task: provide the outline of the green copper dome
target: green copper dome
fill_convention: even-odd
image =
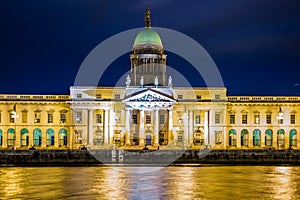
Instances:
[[[162,43],[161,39],[157,32],[152,29],[153,28],[147,27],[146,27],[137,35],[134,42],[134,46],[141,44],[149,43],[158,45],[163,46]]]

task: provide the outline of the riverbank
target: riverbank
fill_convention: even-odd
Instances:
[[[26,151],[18,150],[2,150],[0,153],[0,165],[3,166],[97,166],[105,164],[118,165],[122,166],[123,165],[147,166],[158,165],[179,165],[183,166],[194,165],[264,165],[300,165],[300,150],[214,150],[208,151],[184,150],[165,150],[153,151],[149,150],[141,151],[107,150],[92,151],[82,150],[30,150]]]

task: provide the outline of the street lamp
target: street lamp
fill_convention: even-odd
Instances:
[[[14,120],[14,125],[15,129],[14,127],[15,132],[14,139],[13,150],[16,150],[16,136],[17,132],[16,127],[16,119],[19,118],[19,115],[17,115],[16,108],[16,103],[14,106],[13,112],[12,110],[11,115],[12,113],[11,118],[15,119]]]

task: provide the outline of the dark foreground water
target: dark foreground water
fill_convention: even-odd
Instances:
[[[110,199],[170,199],[174,200],[191,199],[240,199],[244,198],[251,199],[300,199],[300,167],[253,166],[214,166],[212,167],[168,167],[159,169],[153,168],[128,168],[96,167],[0,167],[0,199]]]

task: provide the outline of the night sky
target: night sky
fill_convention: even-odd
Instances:
[[[55,94],[69,94],[69,87],[73,85],[79,67],[91,50],[104,40],[120,32],[144,26],[144,12],[148,3],[151,7],[152,26],[168,28],[181,32],[191,37],[204,47],[216,64],[221,73],[228,95],[300,95],[300,0],[200,0],[150,0],[146,1],[128,0],[30,0],[23,1],[16,0],[0,0],[0,22],[1,26],[0,39],[0,93]],[[111,64],[104,77],[98,85],[114,85],[118,78],[129,69],[129,58],[127,53]],[[199,79],[188,62],[176,55],[168,53],[168,64],[183,73],[193,86],[205,86]]]

